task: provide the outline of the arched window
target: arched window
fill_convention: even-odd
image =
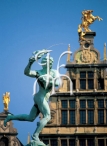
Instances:
[[[4,137],[3,136],[0,140],[0,146],[8,146],[8,138]]]

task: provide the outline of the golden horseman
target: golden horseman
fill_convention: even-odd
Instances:
[[[82,23],[78,26],[82,28],[81,29],[83,28],[85,32],[91,32],[91,29],[90,31],[89,27],[94,21],[98,19],[99,21],[103,20],[101,17],[97,16],[93,16],[92,14],[93,10],[84,10],[86,11],[82,11]],[[79,28],[78,31],[79,33]]]

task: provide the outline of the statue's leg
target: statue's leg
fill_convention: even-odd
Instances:
[[[12,120],[26,121],[28,121],[33,122],[40,112],[38,108],[34,106],[33,106],[29,114],[30,115],[24,114],[18,115],[14,115],[8,114],[7,118],[4,120],[4,126],[6,126],[7,122],[8,122]]]
[[[38,123],[37,127],[32,137],[34,139],[32,140],[37,140],[39,138],[39,134],[45,126],[50,119],[51,119],[50,110],[48,103],[44,98],[43,104],[42,102],[42,106],[40,102],[40,104],[38,104],[38,107],[43,116],[42,120]]]

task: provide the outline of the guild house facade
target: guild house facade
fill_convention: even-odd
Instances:
[[[74,59],[71,63],[70,59],[70,55],[67,56],[67,60],[66,67],[67,70],[66,75],[68,75],[71,79],[73,83],[73,95],[70,95],[70,83],[68,79],[64,77],[63,78],[63,85],[56,94],[51,96],[50,100],[51,116],[52,116],[51,120],[47,125],[42,131],[40,137],[42,141],[47,144],[48,144],[49,142],[50,146],[107,146],[107,74],[106,67],[107,69],[106,52],[106,44],[104,44],[104,56],[103,60],[100,60],[100,55],[99,51],[95,48],[94,47],[94,39],[97,33],[93,32],[86,32],[84,35],[84,40],[80,41],[80,47],[74,54]],[[70,46],[68,46],[68,50],[70,50]]]

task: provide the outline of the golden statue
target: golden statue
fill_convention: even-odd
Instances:
[[[80,33],[79,40],[80,42],[80,40],[85,41],[83,40],[87,41],[86,40],[84,37],[84,36],[86,33],[87,32],[83,32],[81,26],[82,25],[78,25],[78,33]]]
[[[8,111],[8,107],[10,100],[10,93],[9,92],[5,92],[7,93],[3,94],[3,98],[4,108],[5,111]]]
[[[92,14],[93,10],[84,10],[86,11],[82,11],[82,22],[83,23],[79,24],[78,28],[78,32],[80,32],[80,27],[82,32],[82,28],[83,28],[85,32],[91,32],[91,29],[90,31],[89,27],[97,18],[99,21],[104,20],[98,16],[93,16]]]

